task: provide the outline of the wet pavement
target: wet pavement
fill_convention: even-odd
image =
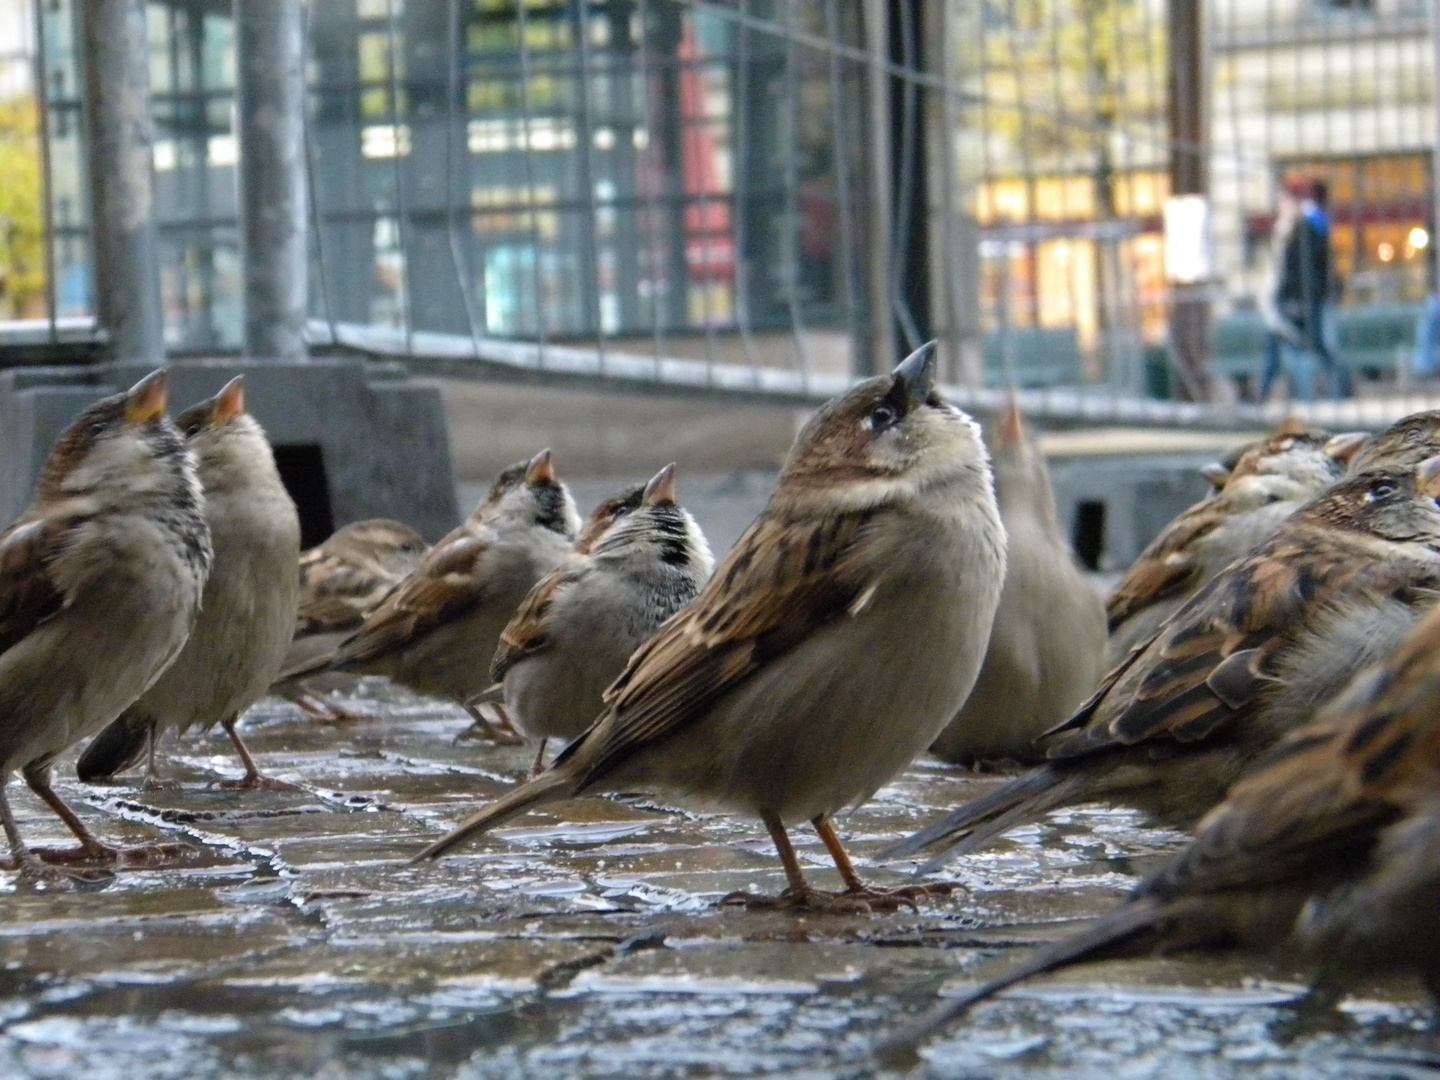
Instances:
[[[812,916],[717,909],[716,900],[736,888],[776,893],[784,882],[764,831],[754,822],[689,813],[640,798],[552,804],[437,865],[407,865],[418,848],[527,771],[526,749],[455,741],[466,716],[367,680],[346,704],[375,718],[320,726],[278,700],[261,704],[244,725],[263,766],[295,790],[238,792],[208,786],[239,769],[218,732],[172,746],[178,792],[78,785],[66,758],[58,787],[107,840],[186,842],[193,853],[168,868],[129,868],[66,895],[15,890],[11,874],[0,880],[0,1076],[9,1078],[424,1077],[495,1078],[769,1076],[832,1078],[872,1075],[866,1049],[945,990],[1003,970],[1030,944],[1060,936],[1109,906],[1182,836],[1141,827],[1132,814],[1083,809],[1059,814],[952,868],[963,890],[892,915]],[[1435,1077],[1440,1065],[1430,1012],[1408,982],[1377,982],[1318,1020],[1296,1010],[1297,974],[1255,958],[1170,958],[1089,965],[1012,992],[932,1042],[914,1075],[941,1078],[1268,1078]],[[870,866],[867,855],[995,781],[925,761],[839,825],[864,873],[882,884],[903,882],[907,868]],[[28,793],[14,792],[22,829],[36,843],[64,844],[63,828]],[[801,856],[819,885],[838,884],[817,839],[796,831]]]

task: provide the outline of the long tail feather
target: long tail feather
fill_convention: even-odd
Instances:
[[[958,997],[943,1001],[874,1049],[874,1055],[888,1068],[899,1069],[911,1067],[918,1061],[918,1046],[983,1000],[1036,975],[1057,970],[1084,960],[1098,959],[1123,946],[1128,946],[1136,936],[1156,928],[1166,916],[1163,902],[1147,898],[1129,902],[1081,932],[1039,948],[1025,961],[1010,971]]]
[[[1026,820],[1032,805],[1036,814],[1043,813],[1070,796],[1073,786],[1072,778],[1054,765],[1043,765],[990,792],[955,809],[943,819],[879,853],[877,857],[883,860],[904,857],[940,841],[978,829],[988,822],[1007,819],[1002,831]],[[998,835],[987,829],[986,836]]]
[[[149,717],[132,711],[126,711],[95,737],[77,761],[76,770],[79,780],[88,783],[108,779],[137,763],[145,753],[151,733],[151,721]]]
[[[495,827],[537,805],[570,797],[574,791],[573,779],[553,769],[514,789],[508,794],[483,808],[444,837],[428,846],[410,861],[417,862],[440,857],[471,837]]]

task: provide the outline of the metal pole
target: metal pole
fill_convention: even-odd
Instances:
[[[236,0],[234,7],[239,154],[238,193],[244,287],[245,355],[262,359],[300,360],[306,357],[304,334],[308,311],[307,192],[304,131],[305,101],[302,0]]]
[[[1436,251],[1436,245],[1440,243],[1440,11],[1431,6],[1432,25],[1431,30],[1433,49],[1433,81],[1435,106],[1432,111],[1436,121],[1436,127],[1434,133],[1434,154],[1431,171],[1432,215],[1429,225],[1431,251]],[[1428,283],[1431,288],[1440,291],[1440,269],[1436,269],[1434,281]]]
[[[154,127],[150,110],[145,0],[93,0],[81,5],[85,85],[84,106],[88,137],[95,285],[99,320],[108,335],[111,358],[160,366],[164,361],[163,316],[154,199],[153,155]]]
[[[1202,0],[1168,0],[1167,13],[1170,63],[1168,90],[1171,195],[1208,194],[1208,138],[1205,91],[1205,59],[1202,34]],[[1181,379],[1187,397],[1195,401],[1208,399],[1208,363],[1210,330],[1208,284],[1172,285],[1170,328],[1172,365]]]

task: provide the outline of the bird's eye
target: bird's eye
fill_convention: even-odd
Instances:
[[[91,438],[97,439],[104,435],[107,429],[107,424],[103,421],[96,420],[90,423],[88,429],[88,433]]]
[[[1389,497],[1394,494],[1397,489],[1393,483],[1387,481],[1382,481],[1371,486],[1370,493],[1371,499],[1384,499]]]
[[[891,426],[898,420],[899,414],[895,407],[887,403],[882,402],[871,410],[869,419],[872,430],[881,431]]]

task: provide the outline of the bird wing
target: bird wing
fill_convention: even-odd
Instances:
[[[64,590],[52,575],[51,564],[70,537],[75,526],[71,521],[41,518],[30,522],[15,525],[0,536],[0,653],[4,653],[29,634],[39,625],[64,607],[67,600]]]
[[[1140,611],[1167,598],[1181,594],[1195,583],[1201,567],[1192,545],[1215,530],[1221,519],[1211,499],[1182,513],[1144,550],[1106,600],[1108,630],[1112,632]]]
[[[364,618],[392,589],[402,575],[384,575],[372,567],[362,566],[342,557],[317,549],[302,556],[300,563],[301,593],[298,607],[296,635],[333,632],[360,625]]]
[[[1217,728],[1253,711],[1263,693],[1277,684],[1274,658],[1301,633],[1309,616],[1323,609],[1325,601],[1366,572],[1368,561],[1333,541],[1304,530],[1293,530],[1261,546],[1255,553],[1219,574],[1166,623],[1148,645],[1132,653],[1095,696],[1055,733],[1071,732],[1048,749],[1051,758],[1069,758],[1120,745],[1130,745],[1163,736],[1187,743],[1205,739]]]
[[[741,537],[695,602],[672,618],[633,654],[624,671],[606,692],[607,713],[564,752],[559,762],[583,754],[587,766],[576,790],[582,790],[642,746],[663,737],[697,716],[767,663],[788,652],[824,624],[860,613],[873,595],[878,581],[859,570],[853,553],[870,517],[869,512],[860,512],[795,523],[762,516]]]
[[[577,583],[588,568],[588,560],[578,564],[560,568],[546,575],[530,590],[501,634],[491,668],[491,680],[496,683],[501,682],[507,671],[522,659],[542,651],[550,645],[550,611],[561,592]]]
[[[362,626],[340,647],[335,666],[372,660],[415,639],[419,635],[478,605],[482,601],[489,576],[485,570],[495,547],[487,536],[477,536],[463,527],[452,532],[425,555],[417,569],[400,582],[366,618]]]

